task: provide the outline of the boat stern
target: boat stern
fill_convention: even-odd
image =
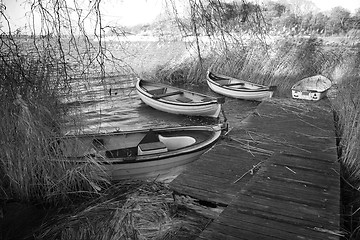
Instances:
[[[295,99],[309,100],[313,101],[317,101],[324,97],[326,95],[326,91],[322,92],[314,91],[304,91],[296,90],[292,89],[292,97]]]

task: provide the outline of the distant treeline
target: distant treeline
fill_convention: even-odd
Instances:
[[[204,7],[203,16],[201,22],[206,23],[215,22],[219,22],[225,30],[232,31],[251,31],[254,22],[262,22],[262,27],[266,29],[268,33],[281,34],[319,34],[324,35],[345,34],[354,29],[360,29],[360,8],[356,10],[354,14],[342,7],[336,7],[327,12],[320,12],[313,3],[305,0],[306,1],[300,1],[284,3],[270,1],[261,6],[253,3],[241,3],[235,2],[229,3],[217,1],[209,1],[208,5]],[[213,30],[208,28],[207,33]]]
[[[276,2],[268,2],[262,12],[266,22],[269,24],[270,31],[277,32],[285,32],[293,34],[315,34],[313,33],[328,35],[341,34],[345,34],[354,29],[360,29],[360,7],[353,15],[349,11],[342,7],[336,7],[325,13],[313,10],[309,7],[311,9],[297,9],[290,5],[286,5]]]
[[[176,30],[174,23],[178,26],[185,35],[215,35],[220,32],[225,33],[232,33],[236,32],[261,34],[265,33],[269,34],[296,35],[319,35],[323,36],[344,35],[360,29],[360,8],[353,13],[342,7],[336,7],[326,12],[321,12],[311,1],[305,0],[299,1],[291,0],[279,2],[270,1],[260,5],[246,1],[238,1],[228,2],[217,0],[189,0],[191,4],[189,12],[190,16],[177,16],[176,21],[160,20],[152,24],[130,27],[125,30],[134,34],[140,33],[159,34],[174,34]]]

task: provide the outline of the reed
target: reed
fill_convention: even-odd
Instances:
[[[321,73],[326,75],[330,74],[329,70],[340,62],[341,58],[337,52],[325,50],[320,40],[313,38],[307,39],[288,39],[280,40],[269,46],[265,46],[255,42],[249,42],[247,45],[239,47],[238,44],[229,44],[225,46],[217,44],[212,45],[206,44],[201,45],[201,59],[194,53],[190,53],[189,56],[176,63],[167,64],[159,67],[155,75],[156,79],[174,84],[205,84],[206,70],[210,68],[214,71],[253,82],[268,85],[278,85],[277,96],[290,96],[289,90],[294,83],[300,79],[312,75]]]
[[[0,157],[0,201],[10,200],[58,205],[67,203],[72,196],[87,193],[95,195],[106,181],[90,173],[89,169],[97,170],[98,166],[92,163],[79,167],[53,160],[57,157],[61,157],[61,153],[56,146],[59,137],[63,117],[66,113],[66,109],[59,100],[61,91],[66,84],[66,76],[61,73],[62,65],[41,52],[31,55],[28,50],[11,39],[1,39],[3,46],[0,55],[0,89],[1,93],[0,100],[0,149],[2,153]]]
[[[360,109],[359,110],[360,102],[360,71],[358,67],[360,63],[360,48],[357,53],[358,54],[348,55],[348,57],[345,61],[343,73],[339,73],[339,69],[335,69],[337,74],[341,77],[336,89],[337,93],[333,102],[337,118],[338,134],[340,138],[341,162],[343,164],[346,178],[353,183],[356,188],[360,190],[360,166],[359,162],[360,154]]]
[[[360,63],[360,48],[355,49],[341,49],[344,56],[343,61],[334,68],[332,75],[339,80],[335,90],[335,96],[332,101],[334,109],[338,141],[338,145],[340,161],[342,168],[342,207],[343,227],[347,233],[346,239],[358,239],[360,235],[359,233],[360,227],[360,206],[359,202],[360,196],[360,166],[359,162],[360,154],[360,128],[359,124],[360,118],[360,112],[359,108],[360,100],[360,70],[358,67]]]

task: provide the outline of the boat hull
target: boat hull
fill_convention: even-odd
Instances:
[[[138,163],[112,164],[104,165],[102,167],[103,171],[114,180],[118,180],[130,178],[143,179],[156,178],[160,178],[165,175],[170,174],[171,170],[181,166],[185,166],[185,165],[195,161],[208,149],[205,149],[193,152],[174,156],[155,161],[151,161]]]
[[[62,139],[62,151],[66,157],[63,161],[73,162],[77,164],[88,164],[95,161],[97,166],[96,174],[109,176],[114,181],[131,178],[156,178],[160,176],[168,174],[172,169],[183,166],[196,160],[206,151],[210,149],[219,139],[223,129],[221,124],[215,126],[196,126],[164,128],[131,131],[108,134],[103,134],[81,135],[69,137]],[[140,147],[151,144],[152,146],[159,145],[164,147],[148,149]],[[156,140],[149,140],[149,134],[156,136]],[[145,143],[143,139],[147,139]]]
[[[211,90],[217,93],[228,97],[246,100],[260,101],[271,98],[274,94],[275,86],[268,87],[266,86],[255,84],[223,75],[215,75],[208,71],[207,76],[207,84]],[[216,81],[211,75],[218,77],[221,81]]]
[[[178,96],[170,96],[162,98],[154,98],[154,96],[145,90],[141,85],[140,79],[136,85],[137,92],[141,100],[147,105],[155,109],[165,112],[173,114],[187,115],[192,116],[199,116],[212,117],[217,118],[221,111],[221,103],[219,103],[217,99],[213,97],[211,98],[208,96],[186,91],[181,89],[189,99],[197,97],[199,99],[211,99],[208,101],[204,102],[200,100],[196,101],[197,100],[187,103],[180,102],[176,100]],[[179,89],[171,87],[174,91]],[[164,86],[163,84],[158,86]]]

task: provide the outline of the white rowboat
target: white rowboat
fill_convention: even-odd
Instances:
[[[308,100],[317,101],[319,100],[325,96],[327,91],[332,85],[332,84],[331,80],[321,75],[317,75],[309,77],[308,77],[301,80],[294,84],[291,89],[292,91],[292,97],[295,99],[301,99]]]
[[[158,110],[174,114],[178,114],[194,116],[202,116],[213,117],[217,118],[221,111],[221,105],[225,99],[221,98],[218,98],[194,92],[159,83],[152,82],[139,79],[136,84],[136,89],[138,94],[141,99],[145,104],[154,108]]]
[[[247,100],[252,100],[261,101],[272,97],[275,90],[276,90],[276,86],[267,86],[261,85],[238,79],[223,75],[214,73],[209,70],[207,73],[207,83],[211,90],[219,94],[230,97],[235,98]]]
[[[104,174],[109,175],[112,180],[117,180],[129,178],[146,178],[157,177],[168,172],[172,169],[187,164],[196,160],[206,151],[214,145],[221,135],[223,125],[219,124],[214,126],[194,126],[163,128],[140,130],[117,132],[105,134],[88,134],[64,137],[58,142],[64,156],[62,160],[67,161],[71,161],[77,164],[85,164],[95,160],[102,170]]]

